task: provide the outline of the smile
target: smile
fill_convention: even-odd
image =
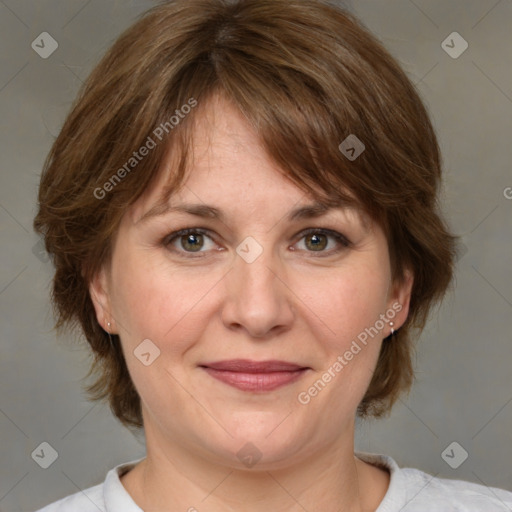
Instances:
[[[214,363],[209,363],[201,366],[210,376],[233,387],[244,391],[263,392],[271,391],[296,381],[302,377],[309,368],[290,363],[279,361],[274,361],[256,362],[245,360],[233,360]]]

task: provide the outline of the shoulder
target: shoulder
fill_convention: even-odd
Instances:
[[[358,458],[386,469],[390,472],[390,485],[384,498],[376,512],[393,512],[399,510],[403,512],[430,512],[434,510],[441,510],[445,512],[512,512],[512,492],[466,481],[436,477],[415,468],[400,468],[392,458],[386,455],[362,453],[357,453]]]
[[[105,507],[103,495],[103,484],[100,484],[85,490],[75,493],[48,505],[35,512],[70,512],[74,511],[87,512],[105,512]]]
[[[37,512],[115,512],[119,511],[128,512],[142,512],[132,499],[121,482],[120,477],[126,472],[132,469],[141,459],[132,461],[121,464],[108,471],[104,482],[95,486],[73,494],[50,504],[36,511]]]
[[[512,493],[505,490],[486,486],[467,481],[442,478],[438,478],[419,470],[411,468],[400,469],[403,483],[408,486],[407,501],[410,501],[410,508],[405,507],[404,511],[419,512],[436,509],[457,512],[512,512]]]

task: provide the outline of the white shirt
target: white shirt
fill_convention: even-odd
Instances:
[[[512,512],[512,492],[459,480],[438,478],[414,468],[400,468],[390,456],[360,452],[354,454],[360,459],[371,464],[385,468],[390,472],[390,484],[385,496],[375,512]],[[115,467],[109,471],[104,482],[50,504],[35,512],[143,512],[141,508],[135,503],[120,481],[120,477],[142,459],[138,459]],[[202,508],[199,504],[196,507],[199,512]]]

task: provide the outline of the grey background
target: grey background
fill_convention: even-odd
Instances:
[[[352,9],[392,52],[418,87],[431,113],[441,144],[446,172],[443,202],[446,215],[455,232],[462,235],[465,247],[459,261],[454,292],[449,295],[419,341],[416,361],[417,381],[410,395],[398,403],[389,419],[359,424],[356,449],[392,455],[400,465],[416,467],[438,476],[461,479],[512,490],[512,384],[511,380],[512,328],[511,216],[512,176],[510,165],[512,153],[512,0],[414,0],[374,1],[352,0]],[[38,241],[31,229],[39,174],[46,155],[79,86],[107,47],[137,15],[152,5],[150,1],[50,0],[0,0],[0,131],[1,135],[0,260],[1,359],[0,364],[0,511],[29,511],[102,481],[108,469],[117,464],[144,456],[144,444],[114,420],[107,406],[88,404],[80,388],[90,360],[88,352],[71,338],[54,336],[48,293],[52,272],[50,264],[33,249]],[[30,455],[43,440],[50,443],[60,455],[49,469],[41,469]],[[60,47],[47,59],[43,59],[30,47],[33,40],[45,30],[57,40]],[[440,45],[453,30],[459,32],[470,46],[457,60],[450,57]],[[470,454],[467,460],[455,470],[446,464],[440,453],[455,440]]]

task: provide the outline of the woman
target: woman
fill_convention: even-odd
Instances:
[[[93,400],[107,399],[114,414],[125,426],[145,431],[147,457],[111,469],[104,483],[45,507],[43,511],[257,511],[342,510],[346,511],[511,510],[512,493],[467,482],[436,479],[418,470],[400,469],[390,456],[354,452],[355,417],[383,416],[412,383],[412,341],[421,331],[432,307],[451,285],[455,243],[437,209],[441,170],[436,136],[417,92],[393,58],[351,15],[316,0],[175,0],[154,8],[122,35],[92,73],[49,154],[42,177],[35,228],[43,236],[56,268],[53,292],[59,326],[78,324],[95,355],[96,382],[87,389]]]

